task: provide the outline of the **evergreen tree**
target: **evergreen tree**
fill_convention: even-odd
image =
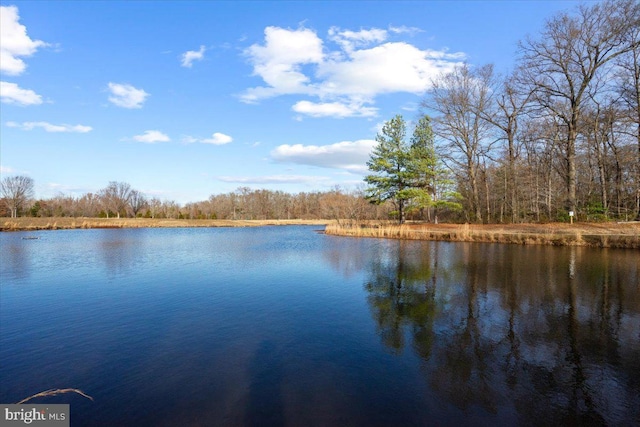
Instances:
[[[376,137],[377,144],[374,148],[370,159],[367,163],[368,169],[374,173],[363,178],[369,186],[366,192],[367,200],[378,205],[390,199],[394,203],[399,223],[403,223],[405,218],[405,206],[409,200],[415,196],[412,187],[415,180],[414,168],[410,166],[411,161],[410,148],[405,140],[406,132],[406,123],[401,115],[397,115],[385,123],[381,132]]]
[[[457,193],[450,191],[453,183],[449,178],[447,171],[439,160],[435,150],[434,139],[430,118],[426,115],[420,118],[415,128],[409,145],[405,142],[406,124],[402,116],[398,115],[383,125],[382,132],[375,137],[378,144],[374,149],[367,165],[374,174],[366,176],[365,181],[370,185],[367,189],[367,198],[370,202],[379,204],[389,200],[394,203],[399,223],[403,223],[407,212],[428,210],[430,219],[431,209],[435,210],[435,219],[437,223],[437,208],[461,209],[461,205],[455,201]]]
[[[462,206],[458,201],[461,197],[458,192],[452,191],[454,184],[447,169],[437,155],[434,141],[435,137],[431,125],[431,118],[425,114],[418,121],[411,139],[410,154],[411,159],[409,166],[413,172],[414,179],[412,192],[414,196],[411,200],[409,209],[415,209],[423,212],[427,209],[428,217],[431,221],[431,213],[433,209],[435,223],[438,223],[437,214],[439,209],[460,210]]]
[[[413,211],[417,210],[421,211],[432,206],[434,199],[435,182],[438,162],[434,145],[434,135],[432,130],[429,116],[424,115],[420,118],[414,130],[410,143],[409,152],[410,158],[409,167],[413,179],[412,184],[412,196],[408,210]]]

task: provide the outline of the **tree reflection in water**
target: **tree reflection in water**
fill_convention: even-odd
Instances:
[[[413,338],[412,343],[414,348],[421,357],[428,358],[430,354],[434,336],[433,329],[433,322],[436,308],[435,297],[435,268],[422,260],[430,258],[429,254],[422,251],[413,252],[407,250],[405,245],[400,244],[395,252],[387,254],[375,259],[370,268],[371,277],[364,286],[369,294],[368,299],[381,337],[385,345],[395,353],[401,352],[405,345],[405,333],[410,332]]]
[[[612,251],[583,248],[525,247],[501,245],[395,241],[379,246],[370,259],[369,276],[364,286],[368,294],[368,302],[382,342],[396,355],[408,348],[421,358],[427,384],[437,396],[467,414],[485,416],[500,414],[500,419],[511,418],[521,424],[572,424],[617,425],[640,421],[640,276],[636,251]]]

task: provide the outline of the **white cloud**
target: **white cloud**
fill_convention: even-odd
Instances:
[[[322,181],[326,181],[330,178],[319,176],[291,175],[271,175],[267,176],[255,176],[251,177],[245,176],[240,176],[236,177],[230,176],[222,176],[218,177],[219,180],[224,182],[244,184],[297,184],[306,183],[313,184]]]
[[[188,51],[182,54],[181,59],[181,66],[185,67],[190,68],[192,67],[193,61],[200,60],[204,59],[204,53],[206,49],[204,45],[201,45],[199,51]]]
[[[329,50],[315,31],[304,28],[293,30],[276,27],[266,27],[264,44],[254,44],[245,51],[253,68],[253,75],[261,77],[267,85],[249,88],[241,94],[241,101],[252,103],[279,95],[304,95],[318,98],[318,102],[298,101],[292,107],[294,111],[314,117],[348,117],[355,116],[368,117],[376,115],[377,111],[372,105],[378,95],[397,92],[413,93],[419,95],[428,90],[432,79],[441,73],[450,71],[464,59],[464,53],[449,53],[445,50],[422,49],[402,41],[388,41],[389,37],[407,33],[416,33],[419,29],[404,27],[390,27],[389,30],[374,28],[355,31],[332,27],[328,32],[328,39],[338,44],[338,49]]]
[[[405,33],[410,35],[414,35],[418,33],[423,32],[424,31],[416,27],[409,27],[402,25],[404,26],[389,26],[389,31],[396,34],[401,34]]]
[[[230,143],[234,140],[231,136],[221,133],[217,132],[213,133],[211,138],[198,138],[191,136],[185,136],[181,139],[183,143],[201,143],[217,145],[222,145]]]
[[[377,122],[374,126],[370,128],[371,131],[376,133],[377,134],[381,134],[382,132],[382,130],[386,122],[384,121],[379,121],[381,122]]]
[[[367,117],[376,116],[378,108],[367,107],[360,103],[345,103],[337,102],[315,103],[308,101],[299,101],[291,107],[293,111],[313,117],[332,117],[336,118],[353,117]]]
[[[402,110],[412,112],[418,111],[419,106],[418,104],[414,102],[410,102],[400,107]]]
[[[169,142],[170,140],[169,136],[159,131],[155,130],[148,130],[143,134],[134,136],[133,139],[138,142],[149,143],[165,142]]]
[[[387,31],[383,29],[373,28],[369,30],[352,31],[350,30],[342,30],[337,27],[331,27],[328,32],[329,39],[337,43],[347,52],[351,52],[354,48],[368,45],[372,43],[381,42],[386,40],[388,35]]]
[[[181,142],[187,144],[195,143],[200,141],[199,139],[191,136],[185,135],[184,137],[183,135]]]
[[[2,166],[0,164],[0,173],[5,174],[10,174],[15,172],[15,169],[14,169],[10,167]]]
[[[67,125],[69,124],[56,125],[46,122],[25,122],[21,123],[11,122],[7,122],[5,126],[19,128],[23,130],[29,131],[35,128],[41,128],[48,132],[56,133],[60,132],[79,133],[86,133],[91,131],[93,127],[81,125]]]
[[[345,141],[329,145],[320,146],[299,144],[291,145],[286,144],[276,147],[270,154],[271,158],[275,161],[282,163],[290,163],[315,166],[324,168],[341,169],[356,173],[363,173],[367,171],[366,162],[369,160],[371,151],[376,144],[375,140],[359,140],[355,141]]]
[[[138,89],[128,84],[120,84],[111,82],[107,85],[112,95],[107,99],[114,104],[120,107],[132,109],[141,108],[149,94],[142,89]]]
[[[292,30],[276,27],[266,27],[265,32],[265,45],[255,44],[246,49],[245,53],[254,67],[253,74],[261,77],[268,86],[248,89],[240,98],[245,102],[255,102],[261,99],[284,94],[306,93],[309,79],[301,70],[301,66],[305,64],[319,64],[323,59],[323,43],[313,30],[303,28]]]
[[[346,95],[358,99],[371,99],[380,94],[396,92],[404,92],[420,94],[426,91],[430,86],[432,78],[443,72],[451,71],[458,60],[463,58],[460,54],[447,54],[437,51],[421,50],[410,44],[402,42],[389,42],[367,49],[356,50],[350,53],[347,60],[333,60],[327,61],[320,65],[317,74],[323,80],[322,92],[329,95],[340,96]]]
[[[229,143],[233,141],[233,138],[230,136],[222,133],[217,132],[213,134],[211,138],[201,140],[200,142],[204,143],[217,145],[221,145]]]
[[[50,182],[45,184],[46,191],[45,189],[46,194],[52,194],[62,195],[70,193],[81,195],[91,192],[96,191],[90,188],[86,187],[73,186],[52,182]]]
[[[33,40],[27,35],[27,31],[25,26],[19,23],[19,15],[17,6],[0,6],[0,71],[10,75],[19,75],[26,69],[26,65],[20,57],[27,57],[33,55],[39,47],[46,46],[45,42],[38,40]]]
[[[17,84],[3,81],[0,84],[0,101],[4,103],[21,105],[22,106],[42,104],[42,97],[34,92],[33,90],[20,88]]]

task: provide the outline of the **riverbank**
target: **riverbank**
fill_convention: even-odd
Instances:
[[[248,227],[272,225],[325,225],[330,221],[322,220],[210,220],[188,219],[161,219],[139,218],[78,218],[66,217],[44,218],[22,217],[24,218],[0,218],[0,231],[24,231],[70,229],[113,228],[170,228],[193,227]]]
[[[580,246],[617,248],[640,249],[640,222],[629,222],[625,223],[578,223],[572,224],[560,223],[538,224],[405,224],[368,224],[350,225],[328,224],[324,233],[331,235],[361,237],[470,242],[503,243],[530,245]]]
[[[27,231],[69,229],[114,228],[168,228],[213,227],[249,227],[273,225],[326,225],[325,234],[341,236],[472,242],[505,243],[532,245],[583,246],[640,249],[640,222],[612,223],[576,223],[572,225],[564,223],[534,224],[433,224],[413,223],[400,225],[386,223],[338,224],[330,220],[208,220],[186,219],[112,218],[73,218],[69,217],[41,218],[26,217],[22,218],[0,218],[0,231]]]

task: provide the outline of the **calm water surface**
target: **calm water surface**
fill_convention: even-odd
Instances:
[[[135,229],[0,233],[0,402],[11,403],[45,389],[75,387],[94,397],[94,403],[75,394],[42,399],[37,403],[70,403],[73,426],[310,425],[404,426],[421,425],[639,425],[640,421],[640,256],[638,251],[339,238],[315,233],[316,227],[268,227],[240,229]]]

